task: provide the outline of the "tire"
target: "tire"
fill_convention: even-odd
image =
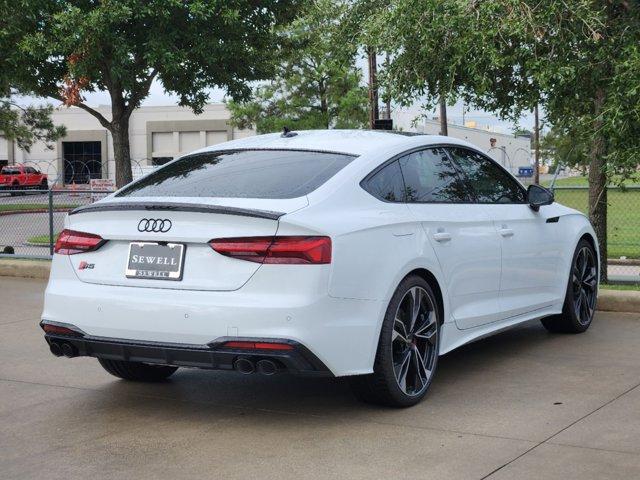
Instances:
[[[573,256],[562,313],[544,318],[540,321],[548,331],[555,333],[582,333],[588,329],[593,319],[597,302],[598,266],[597,257],[593,246],[586,240],[582,239],[578,244]]]
[[[441,321],[439,303],[430,286],[423,278],[413,275],[404,279],[397,288],[388,306],[382,326],[372,374],[350,377],[350,383],[354,393],[360,401],[394,407],[408,407],[419,403],[426,394],[436,371],[439,347],[439,332]],[[419,299],[418,315],[412,314],[415,297]]]
[[[178,368],[174,367],[159,365],[151,365],[138,362],[133,362],[98,358],[99,363],[107,372],[116,377],[127,380],[145,382],[158,382],[166,379],[172,375]]]
[[[48,190],[49,187],[48,182],[46,179],[43,179],[40,184],[40,185],[34,188],[38,189],[43,190]]]

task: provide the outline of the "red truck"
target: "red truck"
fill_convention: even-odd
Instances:
[[[20,164],[1,167],[0,173],[0,189],[11,190],[44,189],[48,189],[48,182],[47,175],[42,173],[31,166],[27,166]]]

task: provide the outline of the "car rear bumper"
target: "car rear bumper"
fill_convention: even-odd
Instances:
[[[44,309],[41,318],[44,322],[67,324],[77,327],[92,341],[99,339],[98,343],[89,345],[89,353],[93,347],[105,347],[101,339],[110,339],[111,343],[143,346],[156,345],[172,350],[177,345],[187,345],[187,350],[195,352],[206,369],[216,365],[229,365],[229,361],[203,359],[210,351],[202,351],[202,346],[212,345],[224,338],[244,338],[285,339],[305,348],[335,376],[366,374],[372,371],[384,307],[381,302],[330,297],[326,291],[326,285],[316,279],[306,280],[299,277],[292,279],[283,274],[277,282],[266,270],[260,269],[245,286],[238,290],[225,292],[132,287],[90,284],[79,281],[69,266],[68,258],[54,254],[51,278],[45,294]],[[150,353],[162,359],[163,351]]]
[[[84,356],[114,360],[129,361],[163,365],[220,370],[234,370],[236,360],[241,359],[249,360],[254,364],[261,360],[271,360],[282,372],[312,376],[331,376],[329,369],[311,352],[301,344],[288,340],[278,340],[290,346],[291,350],[278,351],[266,350],[249,350],[224,347],[225,338],[208,345],[170,344],[155,342],[139,342],[121,339],[93,337],[82,334],[75,336],[46,333],[45,339],[54,355],[59,356],[77,357]],[[264,341],[264,339],[242,339],[246,341]],[[236,337],[232,341],[239,341]]]

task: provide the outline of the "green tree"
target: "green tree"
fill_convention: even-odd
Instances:
[[[492,3],[493,10],[481,3],[473,10],[479,20],[477,28],[492,28],[496,39],[493,60],[504,69],[508,61],[512,66],[512,75],[506,79],[488,79],[484,100],[489,108],[498,104],[494,99],[510,90],[503,86],[511,83],[523,91],[530,83],[540,92],[548,123],[573,141],[573,154],[567,156],[567,161],[587,168],[589,173],[589,217],[595,229],[601,249],[601,280],[607,281],[607,185],[612,178],[622,181],[634,172],[640,162],[640,90],[638,82],[640,75],[640,6],[639,2],[579,0],[571,3],[571,8],[553,0],[535,1],[500,0]],[[499,23],[490,19],[501,18]]]
[[[495,112],[504,118],[514,119],[537,104],[544,108],[547,123],[572,138],[587,154],[573,157],[589,166],[589,217],[595,228],[602,251],[601,278],[606,281],[607,182],[615,174],[624,179],[640,162],[640,3],[631,1],[577,0],[570,5],[552,0],[497,0],[489,1],[445,0],[390,0],[385,8],[370,9],[363,21],[366,43],[377,42],[391,49],[392,59],[383,80],[389,84],[395,97],[406,104],[424,97],[428,106],[434,106],[441,94],[452,100],[461,97],[469,104]],[[365,4],[381,5],[379,0],[361,0]]]
[[[61,100],[68,105],[74,105],[92,114],[112,134],[116,167],[116,185],[121,186],[132,180],[129,141],[129,120],[133,111],[148,94],[153,80],[160,80],[165,90],[178,96],[182,105],[189,106],[198,114],[208,98],[207,88],[217,86],[226,89],[231,96],[244,99],[250,92],[249,82],[271,77],[279,49],[279,39],[274,33],[274,27],[291,20],[296,10],[298,0],[227,0],[104,0],[100,2],[62,0],[3,0],[0,6],[0,15],[4,23],[3,28],[16,36],[15,47],[6,52],[19,67],[13,83],[20,91]],[[111,100],[111,117],[107,118],[83,102],[82,93],[97,90],[109,92]]]
[[[556,167],[563,166],[572,166],[583,167],[588,164],[588,146],[566,132],[557,127],[553,127],[541,138],[541,148],[550,160],[552,166]]]
[[[255,127],[260,133],[277,131],[285,127],[294,129],[335,128],[361,128],[367,123],[367,90],[361,83],[361,71],[356,66],[357,48],[340,40],[340,20],[347,10],[347,2],[340,0],[320,0],[308,4],[295,21],[283,28],[279,33],[286,47],[275,78],[267,83],[257,86],[250,101],[242,102],[228,101],[234,125],[244,128]]]
[[[30,147],[37,141],[42,141],[48,146],[65,134],[64,127],[54,125],[51,119],[52,106],[46,105],[38,107],[32,106],[25,106],[15,100],[17,93],[13,85],[13,74],[21,67],[14,62],[15,58],[8,54],[15,46],[17,35],[3,23],[0,23],[0,52],[4,52],[0,57],[0,132],[8,140],[16,142],[19,148],[29,151]]]
[[[64,136],[67,130],[62,126],[56,126],[51,119],[51,115],[53,107],[49,105],[36,107],[32,106],[23,106],[13,100],[11,96],[7,96],[0,98],[0,132],[7,140],[16,142],[19,148],[24,150],[29,151],[31,146],[37,141],[41,141],[51,148],[53,142]]]

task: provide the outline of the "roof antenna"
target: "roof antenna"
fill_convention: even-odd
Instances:
[[[288,127],[284,126],[283,128],[283,132],[281,135],[282,138],[289,138],[299,135],[295,132],[291,131]]]

